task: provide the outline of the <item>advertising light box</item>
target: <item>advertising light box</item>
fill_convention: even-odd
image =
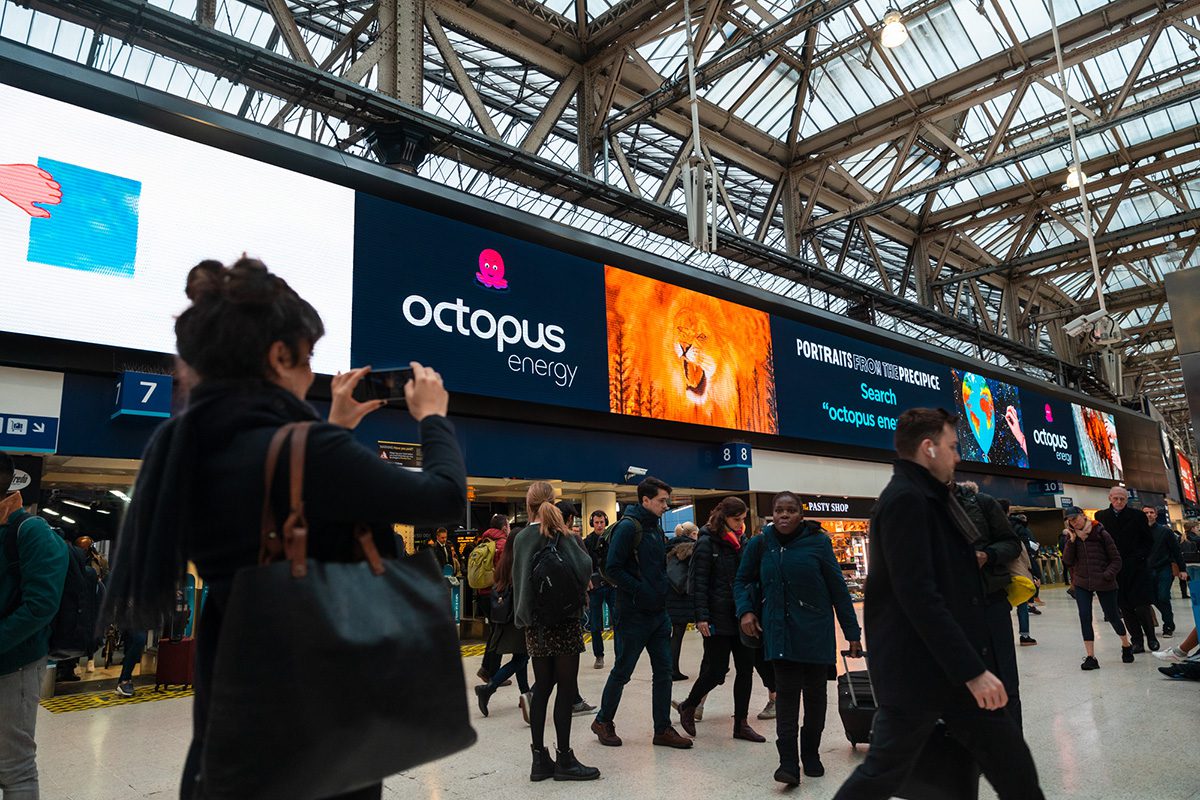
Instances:
[[[1080,446],[1081,474],[1091,477],[1119,480],[1123,479],[1124,475],[1115,422],[1112,414],[1077,404],[1072,404],[1074,425]]]
[[[350,189],[28,92],[0,84],[0,112],[4,133],[0,140],[0,283],[20,296],[0,306],[0,331],[165,353],[175,352],[174,319],[187,305],[184,289],[189,269],[206,258],[231,263],[244,254],[260,259],[314,305],[322,317],[327,333],[314,351],[314,369],[330,374],[349,367],[354,192]]]
[[[892,451],[897,417],[911,407],[951,407],[952,397],[948,384],[950,370],[944,366],[778,316],[770,318],[775,346],[775,377],[781,434],[791,436]]]
[[[1029,467],[1028,447],[1023,427],[1020,394],[1018,387],[968,371],[953,369],[951,373],[951,385],[958,417],[958,436],[961,458],[967,461],[1022,468]]]
[[[1183,497],[1187,502],[1194,504],[1198,502],[1196,486],[1191,462],[1181,453],[1176,452],[1176,456],[1179,466],[1179,472],[1180,484]]]
[[[608,410],[604,275],[602,265],[482,228],[360,193],[355,210],[353,364],[381,369],[399,367],[414,359],[438,369],[450,390],[555,405],[598,410]]]
[[[1033,469],[1081,475],[1080,449],[1074,423],[1072,404],[1051,398],[1031,390],[1023,389],[1021,394],[1024,411],[1023,418],[1026,444],[1028,448],[1029,466]]]

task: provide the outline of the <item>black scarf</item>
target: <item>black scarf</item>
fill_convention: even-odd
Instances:
[[[290,422],[320,419],[312,407],[277,385],[262,381],[211,381],[200,384],[191,393],[187,410],[157,428],[148,444],[117,542],[101,619],[114,620],[123,628],[157,628],[164,613],[173,607],[176,592],[186,568],[187,545],[192,535],[192,526],[204,518],[194,471],[200,456],[200,443],[228,442],[245,431],[267,427],[278,427]]]

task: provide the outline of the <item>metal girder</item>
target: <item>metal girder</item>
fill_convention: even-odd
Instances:
[[[1114,314],[1149,305],[1165,302],[1166,298],[1165,288],[1160,284],[1156,286],[1133,287],[1105,294],[1106,306],[1109,312]],[[1039,324],[1070,319],[1098,309],[1100,305],[1093,294],[1074,307],[1040,313],[1033,316],[1033,321]]]

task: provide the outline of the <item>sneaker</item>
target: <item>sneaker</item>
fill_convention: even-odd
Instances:
[[[1028,635],[1021,635],[1020,638],[1020,646],[1035,646],[1038,644],[1037,640]]]
[[[530,725],[530,712],[533,696],[532,690],[521,694],[519,700],[519,705],[525,724]]]
[[[1134,655],[1132,651],[1132,647],[1123,647],[1121,648],[1122,652],[1122,663],[1134,663]]]
[[[1160,635],[1164,638],[1170,638],[1174,636],[1175,628],[1171,626],[1164,626]]]
[[[1028,608],[1029,612],[1034,615],[1042,615],[1043,612],[1034,605],[1030,605]]]
[[[660,732],[655,734],[652,741],[653,745],[678,749],[689,749],[693,747],[694,743],[692,739],[681,735],[671,726]]]
[[[577,703],[572,706],[572,715],[580,715],[596,711],[596,706],[590,704],[585,700],[581,698]]]
[[[757,719],[762,720],[776,719],[776,700],[768,700],[767,704],[761,712],[757,715]]]
[[[594,669],[599,670],[604,669],[605,665],[605,660],[603,656],[600,656],[595,658],[593,666]]]
[[[118,682],[115,692],[121,697],[130,698],[135,697],[136,691],[131,680],[127,681]]]
[[[1081,665],[1081,669],[1085,671],[1095,670],[1101,668],[1097,660],[1094,656],[1086,656]]]
[[[1173,679],[1183,677],[1183,671],[1177,664],[1172,664],[1164,667],[1159,667],[1158,670],[1161,674]]]
[[[1187,654],[1177,647],[1169,647],[1168,649],[1153,653],[1154,657],[1162,661],[1170,663],[1179,663],[1187,659]]]

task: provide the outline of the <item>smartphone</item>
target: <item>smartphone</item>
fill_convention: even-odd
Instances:
[[[406,402],[404,391],[404,387],[414,376],[413,369],[409,367],[394,369],[374,370],[366,375],[355,390],[355,396],[359,401],[386,400],[389,406],[404,406]]]

